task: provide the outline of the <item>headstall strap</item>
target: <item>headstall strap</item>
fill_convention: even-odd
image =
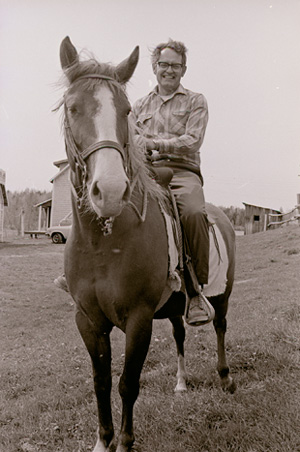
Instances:
[[[104,148],[111,148],[117,150],[120,154],[124,162],[125,160],[124,149],[121,147],[119,143],[112,141],[106,140],[104,140],[93,144],[84,150],[81,154],[82,159],[85,160],[94,152]]]
[[[88,79],[94,79],[105,80],[112,81],[116,83],[119,83],[115,79],[109,76],[100,74],[88,74],[78,77],[74,82],[74,83],[78,81],[78,80],[90,78]]]

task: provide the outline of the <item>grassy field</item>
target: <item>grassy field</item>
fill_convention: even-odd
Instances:
[[[290,227],[249,236],[237,237],[237,262],[236,279],[228,316],[227,350],[232,373],[238,386],[234,395],[222,393],[216,369],[216,339],[212,325],[187,329],[186,360],[189,374],[188,393],[174,395],[177,368],[175,345],[168,320],[155,321],[152,341],[141,379],[141,391],[135,410],[135,424],[136,442],[133,450],[140,452],[300,452],[299,392],[300,302],[300,227]],[[96,439],[97,418],[91,371],[90,361],[74,322],[74,307],[69,295],[55,288],[52,281],[62,271],[64,245],[53,245],[48,238],[16,240],[0,245],[1,280],[0,285],[0,347],[1,351],[0,372],[0,452],[87,452],[92,450]],[[117,386],[123,363],[123,334],[115,329],[112,334],[113,350],[113,387],[112,402],[116,431],[120,424],[120,402]]]

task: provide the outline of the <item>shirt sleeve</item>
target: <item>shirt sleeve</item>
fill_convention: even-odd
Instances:
[[[186,155],[193,154],[199,150],[203,142],[208,121],[208,108],[206,99],[201,93],[194,98],[191,111],[185,127],[185,134],[166,139],[160,138],[161,137],[155,138],[160,153],[173,153],[181,155]]]
[[[139,127],[138,122],[138,120],[139,102],[137,101],[133,106],[129,116],[129,121],[130,119],[132,126],[133,124],[133,133],[134,131],[133,137],[134,141],[138,146],[143,148],[146,149],[146,141],[145,139],[143,130]]]

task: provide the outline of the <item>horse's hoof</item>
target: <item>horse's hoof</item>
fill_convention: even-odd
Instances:
[[[177,382],[176,386],[174,390],[175,393],[180,393],[185,392],[187,391],[186,380],[186,376],[177,376]]]
[[[221,383],[223,391],[232,394],[235,392],[237,387],[235,382],[231,377],[227,377],[229,378],[226,378],[226,381],[222,381]]]
[[[187,387],[185,383],[184,384],[180,384],[176,385],[175,389],[174,390],[175,393],[182,393],[187,391]]]
[[[98,437],[96,445],[94,449],[93,448],[93,452],[110,452],[112,450],[116,450],[111,448],[113,445],[113,438],[108,447],[104,445],[104,444],[100,439],[98,433]]]

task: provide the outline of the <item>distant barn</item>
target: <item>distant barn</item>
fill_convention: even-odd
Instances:
[[[245,203],[243,203],[245,207],[245,234],[251,234],[259,232],[266,231],[268,226],[269,220],[271,214],[278,214],[282,213],[278,210],[258,206]]]
[[[0,242],[3,242],[3,238],[4,218],[4,207],[8,205],[8,201],[6,192],[5,183],[6,175],[4,170],[0,169]]]

